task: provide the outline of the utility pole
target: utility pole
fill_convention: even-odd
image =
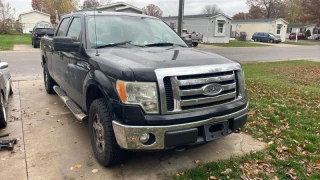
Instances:
[[[184,0],[179,0],[179,7],[178,22],[178,35],[181,36],[183,27],[183,23],[184,9]]]

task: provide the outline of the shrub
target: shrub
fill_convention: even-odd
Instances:
[[[306,32],[305,37],[306,35],[306,39],[307,38],[311,36],[311,31],[308,29]]]

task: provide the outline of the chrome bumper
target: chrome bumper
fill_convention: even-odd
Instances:
[[[166,132],[171,131],[181,130],[193,128],[212,123],[219,121],[226,120],[238,117],[248,113],[248,104],[244,109],[224,116],[214,117],[205,120],[194,122],[189,123],[172,125],[164,126],[129,126],[121,124],[113,120],[113,127],[117,142],[120,146],[125,149],[136,150],[140,149],[143,150],[154,150],[165,149],[165,136]],[[150,145],[144,145],[139,141],[139,137],[145,133],[151,133],[155,135],[155,142]]]

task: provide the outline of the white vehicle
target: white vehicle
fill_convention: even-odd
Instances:
[[[192,44],[194,47],[198,46],[198,43],[203,41],[203,34],[194,32],[188,32],[185,28],[184,30],[183,28],[181,37],[188,38],[192,40]],[[177,32],[176,28],[175,31]]]

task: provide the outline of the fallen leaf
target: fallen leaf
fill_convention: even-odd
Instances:
[[[226,169],[225,171],[221,172],[221,174],[226,175],[227,174],[231,174],[232,173],[232,169],[228,169],[230,168]]]
[[[92,173],[97,173],[98,171],[98,169],[94,169],[93,168]]]
[[[209,179],[212,180],[216,180],[218,179],[214,176],[210,176]]]
[[[270,145],[274,144],[274,141],[271,141],[267,143]]]
[[[82,166],[82,164],[75,164],[75,166],[73,167],[77,168],[81,168]]]
[[[201,162],[198,160],[194,160],[194,163],[199,164]]]

